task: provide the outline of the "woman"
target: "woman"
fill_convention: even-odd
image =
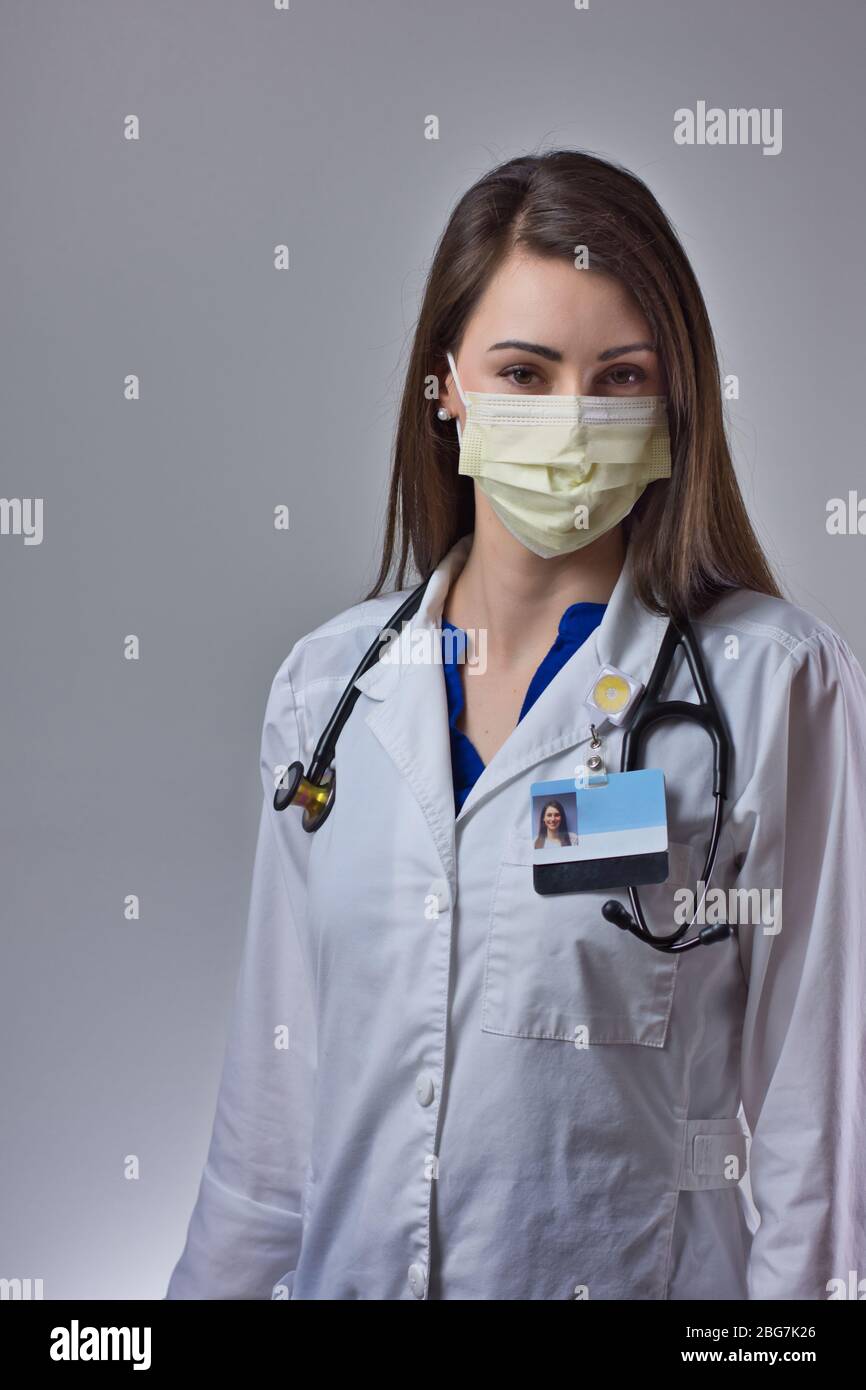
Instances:
[[[401,404],[382,566],[371,595],[298,641],[273,680],[262,737],[263,803],[246,946],[209,1153],[187,1239],[169,1288],[169,1298],[422,1299],[825,1299],[831,1280],[865,1268],[863,1155],[864,823],[866,677],[841,636],[779,594],[743,507],[725,438],[717,361],[702,294],[669,222],[644,184],[629,172],[587,154],[564,151],[511,160],[481,179],[455,207],[430,269]],[[534,782],[572,779],[596,736],[606,768],[617,769],[625,723],[586,704],[593,690],[633,693],[647,683],[670,615],[688,614],[734,745],[714,887],[782,892],[782,922],[748,921],[721,942],[677,955],[654,950],[600,916],[609,892],[537,893],[526,821]],[[487,631],[487,668],[461,672],[461,728],[452,725],[441,660],[380,661],[357,680],[358,702],[340,737],[334,762],[339,793],[316,834],[304,834],[299,808],[273,809],[274,789],[286,765],[308,760],[346,681],[403,598],[409,559],[429,582],[407,634],[423,640],[452,628]],[[670,881],[641,891],[655,933],[672,931],[672,895],[699,875],[713,807],[710,744],[695,724],[665,723],[649,737],[643,766],[664,770]],[[665,695],[695,699],[688,668],[678,659]],[[582,445],[583,414],[602,422]],[[476,757],[467,773],[460,738]],[[398,594],[385,588],[394,561]]]
[[[545,802],[539,816],[538,834],[534,842],[534,849],[542,849],[546,847],[567,847],[578,843],[578,836],[569,830],[566,812],[561,802],[555,799]]]

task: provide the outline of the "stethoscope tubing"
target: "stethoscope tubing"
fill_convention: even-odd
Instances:
[[[713,786],[714,816],[702,878],[705,893],[715,865],[719,843],[732,744],[690,622],[683,616],[669,619],[651,675],[622,740],[621,772],[636,771],[646,736],[655,725],[667,720],[676,719],[699,724],[711,738],[714,752]],[[333,762],[338,739],[361,692],[354,683],[378,661],[385,646],[394,638],[394,633],[418,611],[429,582],[429,576],[411,592],[370,645],[352,675],[319,738],[305,779],[320,786],[330,778],[329,812],[335,793]],[[693,938],[682,940],[695,921],[700,908],[699,903],[691,921],[668,935],[656,936],[648,929],[637,886],[628,886],[631,914],[614,898],[603,904],[604,918],[660,952],[675,953],[724,939],[732,930],[726,923],[705,927]],[[661,693],[677,648],[682,645],[699,701],[662,701]],[[283,810],[292,802],[292,793],[278,787],[274,797],[274,809]],[[321,821],[305,822],[305,829],[316,830]],[[295,764],[298,778],[302,772],[301,764]]]
[[[352,675],[319,739],[306,778],[312,782],[320,782],[332,763],[338,738],[361,692],[354,683],[379,660],[382,650],[392,638],[392,630],[397,630],[400,623],[409,620],[419,608],[430,577],[417,586],[391,617],[386,627],[382,629],[368,649]]]

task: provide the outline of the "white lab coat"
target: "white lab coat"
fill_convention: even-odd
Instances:
[[[736,748],[714,886],[783,890],[781,931],[745,924],[734,938],[675,957],[656,952],[600,917],[608,892],[546,897],[533,892],[529,783],[574,775],[595,720],[612,770],[618,768],[622,732],[582,703],[603,662],[646,683],[666,624],[637,604],[627,560],[601,624],[560,671],[494,757],[455,818],[443,669],[427,661],[378,664],[357,682],[363,692],[338,742],[336,806],[316,835],[303,832],[299,808],[273,811],[274,781],[287,763],[308,760],[333,706],[367,646],[409,590],[356,605],[298,641],[274,677],[264,721],[261,768],[264,794],[245,949],[210,1146],[184,1250],[169,1281],[169,1299],[827,1299],[830,1279],[866,1278],[866,1095],[864,1091],[864,1000],[866,996],[866,676],[842,637],[798,606],[741,589],[723,599],[694,627]],[[665,769],[671,861],[669,884],[642,891],[651,927],[659,934],[673,929],[673,891],[699,875],[712,812],[710,743],[700,728],[674,723],[650,735],[645,763]],[[432,632],[470,543],[464,537],[438,566],[408,633]],[[668,696],[696,698],[680,652]]]

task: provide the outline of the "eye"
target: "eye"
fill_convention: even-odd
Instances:
[[[525,379],[527,377],[534,378],[536,382],[540,380],[538,374],[533,368],[523,365],[516,365],[507,369],[500,373],[501,376],[511,381],[515,386],[525,387],[534,383]]]
[[[624,387],[642,385],[647,379],[647,374],[645,370],[638,366],[630,364],[617,364],[608,371],[602,379],[602,382],[613,386]]]

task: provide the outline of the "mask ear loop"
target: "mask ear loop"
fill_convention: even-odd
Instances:
[[[456,364],[449,349],[446,354],[449,364],[455,385],[464,408],[468,409],[468,403],[461,387],[457,373]],[[455,415],[455,420],[457,432],[458,444],[462,443],[462,434],[459,416]]]

